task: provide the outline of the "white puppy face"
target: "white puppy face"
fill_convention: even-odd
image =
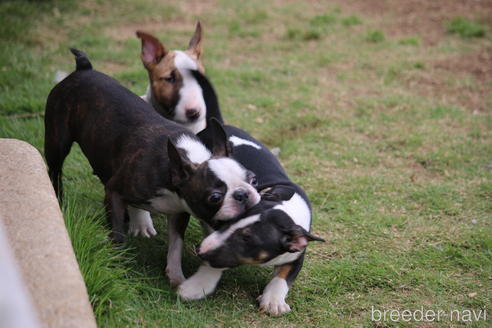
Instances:
[[[237,162],[229,158],[222,158],[218,159],[212,159],[207,163],[210,169],[219,179],[225,183],[227,187],[227,191],[222,195],[223,199],[222,205],[220,209],[215,215],[213,219],[217,221],[221,221],[228,220],[241,214],[247,209],[259,203],[261,197],[253,185],[254,177],[243,167]]]
[[[174,64],[180,75],[182,84],[179,90],[179,99],[174,112],[174,117],[171,119],[181,124],[190,129],[193,133],[197,133],[206,127],[206,107],[202,90],[195,78],[191,75],[190,70],[197,70],[198,68],[197,62],[190,56],[184,52],[180,51],[175,51]]]
[[[206,128],[206,106],[201,88],[191,74],[189,70],[197,70],[204,74],[204,68],[201,62],[202,48],[202,26],[198,23],[187,50],[183,51],[177,50],[167,50],[157,38],[145,32],[138,31],[137,35],[142,41],[141,59],[149,74],[149,80],[150,84],[146,94],[142,98],[148,102],[163,116],[185,126],[195,134]]]
[[[232,158],[220,156],[220,152],[214,155],[199,141],[190,135],[183,135],[176,140],[176,148],[172,147],[168,150],[171,166],[171,178],[173,185],[177,187],[179,196],[185,201],[189,213],[213,226],[219,225],[223,222],[233,219],[243,214],[250,208],[259,203],[261,197],[256,189],[256,178],[254,174],[246,169]],[[224,148],[227,141],[224,134],[224,139],[222,144]]]

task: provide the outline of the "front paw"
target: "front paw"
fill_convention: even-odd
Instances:
[[[140,224],[140,222],[133,225],[131,221],[130,223],[129,230],[129,234],[133,236],[140,236],[148,238],[155,236],[157,233],[151,222],[150,226],[149,224]]]
[[[214,291],[217,284],[221,277],[223,269],[219,269],[213,268],[207,265],[202,265],[196,273],[188,279],[183,282],[178,288],[177,292],[180,297],[184,300],[196,300],[201,299],[210,294]]]
[[[291,311],[290,306],[286,303],[284,298],[276,296],[272,294],[263,294],[258,297],[260,311],[269,313],[275,315],[279,315]]]
[[[198,284],[196,280],[192,279],[188,279],[179,285],[177,292],[181,299],[188,301],[193,300],[198,300],[203,298],[207,295],[206,294],[203,287]]]

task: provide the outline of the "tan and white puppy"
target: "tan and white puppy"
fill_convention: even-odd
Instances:
[[[201,61],[203,53],[202,40],[202,27],[198,21],[187,50],[169,50],[153,35],[140,31],[135,32],[141,40],[141,59],[149,77],[149,83],[146,93],[142,97],[146,102],[150,103],[159,114],[186,127],[196,134],[206,128],[206,108],[202,90],[194,77],[190,75],[190,70],[197,70],[204,73],[204,67]],[[190,218],[187,213],[168,216],[168,247],[166,273],[170,280],[171,285],[177,286],[185,280],[182,270],[181,262],[184,234]],[[133,235],[141,235],[145,237],[150,237],[156,234],[155,230],[148,224],[149,219],[143,229],[132,229]],[[202,224],[205,232],[212,230]]]
[[[202,30],[200,22],[198,22],[187,50],[167,50],[157,38],[145,32],[137,31],[137,36],[142,40],[141,59],[148,73],[149,83],[146,93],[142,98],[153,106],[161,115],[186,127],[196,134],[206,127],[206,109],[201,88],[188,70],[197,70],[204,74],[204,69],[201,60],[203,52],[202,45]]]

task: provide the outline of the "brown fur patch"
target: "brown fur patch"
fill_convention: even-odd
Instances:
[[[261,264],[262,262],[254,258],[247,258],[243,257],[242,259],[241,257],[241,263],[244,264],[250,264],[252,265],[257,264]]]
[[[276,277],[283,278],[281,279],[286,279],[289,274],[293,268],[291,264],[285,264],[276,268]]]
[[[164,109],[173,108],[176,104],[179,98],[179,91],[182,86],[182,77],[175,65],[174,60],[176,55],[176,51],[169,51],[162,59],[159,63],[149,68],[148,69],[150,84],[154,97]],[[173,83],[166,81],[165,78],[170,78],[174,74],[175,82]]]
[[[269,256],[268,252],[264,251],[261,251],[258,256],[258,259],[262,261],[268,258]]]

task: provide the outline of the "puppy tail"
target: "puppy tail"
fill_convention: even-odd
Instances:
[[[92,69],[92,65],[89,60],[86,54],[83,52],[74,48],[70,48],[70,51],[75,55],[76,59],[76,70],[85,70]]]

